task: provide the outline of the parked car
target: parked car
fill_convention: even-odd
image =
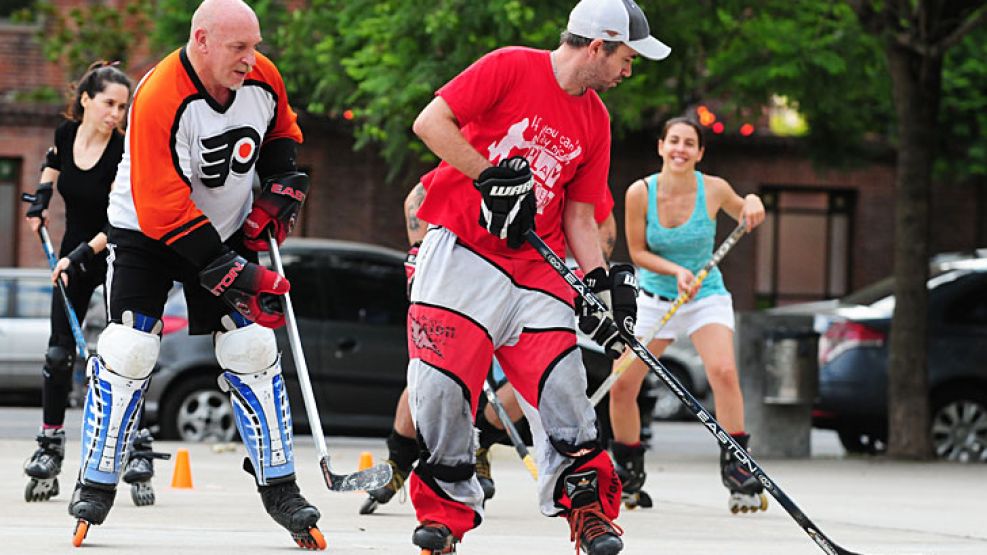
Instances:
[[[41,371],[50,333],[49,317],[52,287],[49,273],[46,269],[2,268],[0,272],[0,390],[5,397],[30,398],[39,402],[42,383]]]
[[[327,432],[385,434],[392,428],[394,408],[406,382],[407,346],[405,331],[407,304],[404,294],[404,252],[366,244],[331,240],[291,238],[280,249],[286,273],[292,285],[291,295],[299,325],[302,343],[323,425]],[[153,372],[145,404],[145,423],[158,426],[158,437],[170,439],[228,441],[237,435],[228,396],[220,391],[217,382],[220,372],[210,336],[188,336],[187,310],[180,285],[171,291],[163,315],[164,327],[159,360]],[[300,430],[308,426],[286,333],[283,328],[275,331],[296,425]],[[582,337],[580,343],[592,390],[610,372],[610,362],[596,345]],[[651,412],[655,395],[649,386],[642,395],[643,410]],[[670,369],[681,368],[675,358],[665,358]],[[600,414],[607,416],[605,403]]]
[[[987,348],[987,258],[969,258],[933,264],[928,283],[928,375],[930,414],[929,431],[937,457],[950,460],[987,462]],[[845,448],[851,452],[876,452],[884,449],[888,437],[887,406],[889,335],[894,304],[893,279],[889,278],[842,299],[817,317],[817,327],[823,334],[819,344],[819,391],[813,414],[813,426],[836,430]]]

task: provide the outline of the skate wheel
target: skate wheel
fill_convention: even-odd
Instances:
[[[761,503],[760,502],[760,507],[759,507],[761,511],[766,511],[768,507],[768,501],[767,496],[762,493],[762,494],[759,495]]]
[[[59,494],[59,486],[57,478],[51,479],[45,479],[31,478],[25,488],[25,501],[32,502],[45,501]]]
[[[637,508],[637,505],[629,501],[624,503],[625,508],[628,510],[633,510]]]
[[[156,499],[154,490],[149,482],[136,482],[131,485],[131,495],[133,503],[137,506],[144,506],[153,505]]]
[[[359,511],[360,514],[365,515],[373,514],[379,506],[378,502],[372,498],[368,498],[361,507]]]
[[[72,542],[74,547],[80,547],[88,532],[89,527],[90,523],[84,520],[80,519],[77,523],[74,533]]]
[[[312,550],[324,550],[327,546],[327,542],[324,536],[317,527],[311,527],[306,533],[300,534],[293,534],[297,545],[302,548]]]

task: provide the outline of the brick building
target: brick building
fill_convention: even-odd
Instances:
[[[721,266],[739,309],[839,296],[891,273],[894,230],[894,154],[877,155],[867,164],[854,169],[825,171],[813,166],[796,140],[756,137],[712,137],[701,167],[705,172],[726,177],[740,194],[754,192],[762,195],[769,210],[768,224],[738,244]],[[312,176],[313,189],[295,234],[362,241],[403,248],[404,242],[403,197],[426,167],[412,167],[396,183],[385,183],[386,165],[370,148],[356,153],[346,124],[301,113],[300,122],[307,138],[299,153],[300,163]],[[62,106],[0,104],[0,266],[45,266],[37,241],[24,222],[20,192],[34,192],[42,156],[50,145]],[[68,80],[61,68],[44,60],[34,37],[38,26],[0,23],[0,99],[11,91],[46,85],[60,88]],[[970,249],[977,246],[977,193],[971,186],[936,187],[933,197],[933,252]],[[614,143],[610,183],[617,202],[617,220],[622,223],[624,190],[634,180],[654,171],[657,165],[654,136],[641,134]],[[52,234],[56,241],[61,235],[62,209],[57,194],[52,203]],[[621,225],[615,258],[627,260]],[[138,78],[150,62],[139,57],[132,76]],[[735,224],[722,218],[718,234],[725,236]],[[59,0],[59,6],[76,5],[85,0]]]

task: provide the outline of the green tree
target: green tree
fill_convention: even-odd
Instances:
[[[987,4],[983,0],[971,1],[919,0],[889,2],[874,0],[851,0],[847,3],[853,8],[867,32],[880,40],[891,78],[897,127],[897,149],[895,225],[896,229],[894,270],[896,299],[890,343],[889,376],[889,455],[924,459],[932,453],[928,430],[929,418],[927,372],[927,288],[929,249],[929,204],[934,160],[945,129],[939,125],[943,91],[944,62],[947,52],[987,18]]]
[[[49,2],[39,2],[37,8],[46,20],[38,35],[45,56],[52,62],[65,61],[70,74],[74,76],[81,75],[92,62],[98,60],[120,61],[125,67],[132,47],[149,30],[150,22],[146,15],[150,7],[150,0],[130,0],[120,9],[101,3],[94,3],[83,8],[77,7],[64,11]]]

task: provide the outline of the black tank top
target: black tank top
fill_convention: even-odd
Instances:
[[[97,163],[90,169],[82,170],[74,163],[73,146],[80,123],[72,120],[65,120],[55,129],[55,143],[59,167],[55,167],[60,173],[57,183],[57,189],[65,201],[66,221],[65,233],[60,248],[59,257],[65,256],[82,242],[87,242],[107,225],[108,195],[124,150],[124,136],[117,132],[113,133]]]

